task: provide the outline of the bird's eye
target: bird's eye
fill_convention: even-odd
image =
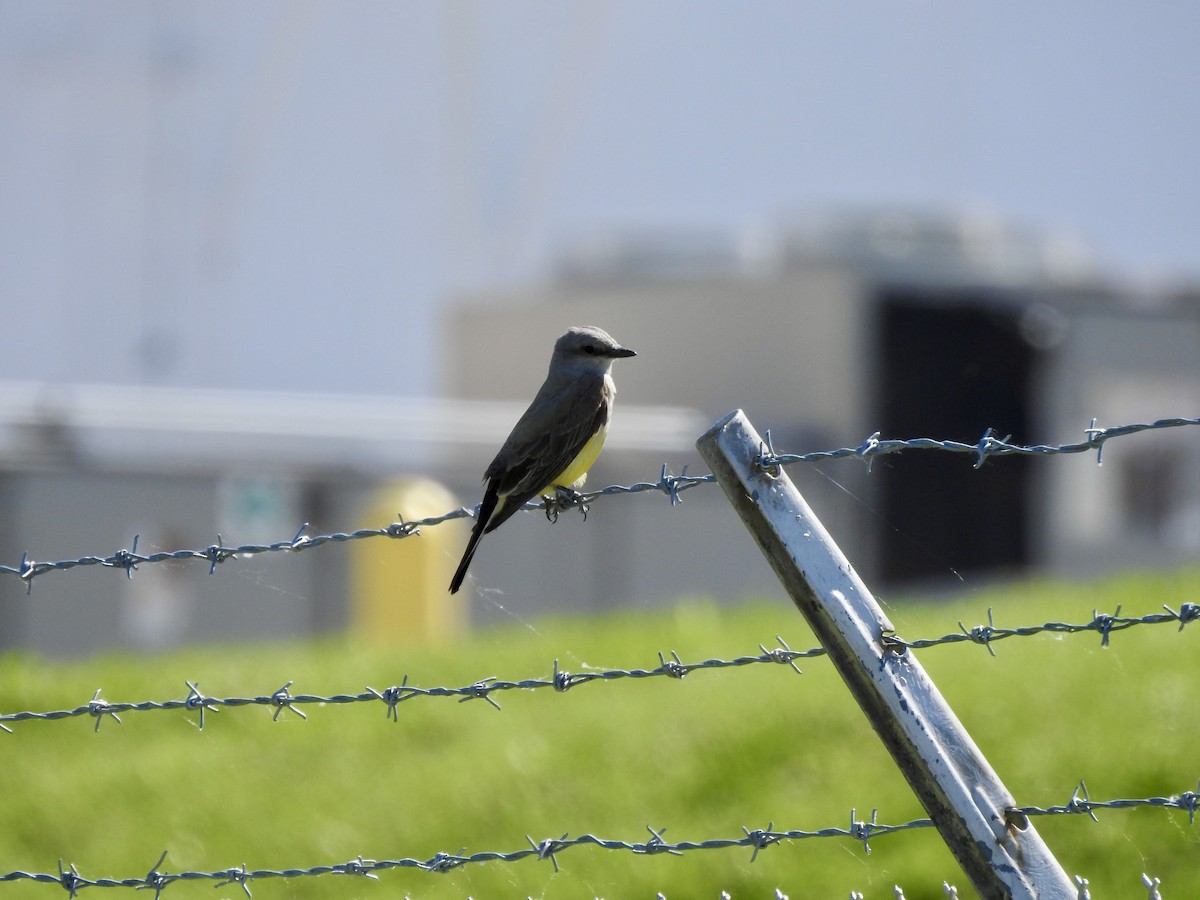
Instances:
[[[590,355],[594,355],[597,351],[595,346],[591,344],[585,344],[582,348],[583,352]]]

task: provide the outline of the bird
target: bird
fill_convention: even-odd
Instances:
[[[603,329],[592,326],[573,326],[556,340],[546,379],[483,475],[485,490],[467,546],[449,586],[450,594],[459,591],[482,536],[497,528],[534,496],[576,491],[583,484],[606,439],[616,391],[610,372],[615,359],[637,356],[634,351],[621,345]]]

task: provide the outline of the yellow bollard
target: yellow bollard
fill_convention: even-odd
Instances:
[[[351,629],[360,636],[382,643],[434,644],[448,642],[461,635],[467,626],[466,605],[458,595],[448,594],[447,586],[456,563],[455,553],[465,539],[460,525],[447,523],[422,530],[420,534],[400,539],[373,538],[357,541],[351,546]],[[377,490],[366,511],[364,521],[378,527],[400,520],[409,521],[442,514],[458,505],[455,498],[441,485],[423,478],[393,482]]]

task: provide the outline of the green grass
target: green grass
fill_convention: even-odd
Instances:
[[[588,683],[561,695],[551,690],[503,692],[499,712],[485,702],[422,697],[399,705],[399,723],[387,721],[383,704],[304,706],[308,719],[255,706],[209,714],[200,732],[193,712],[132,712],[94,732],[92,719],[17,723],[0,741],[0,871],[56,872],[60,857],[87,877],[141,877],[167,848],[164,871],[306,867],[364,858],[428,858],[439,852],[513,851],[565,832],[636,842],[665,826],[668,841],[741,837],[741,828],[816,829],[849,824],[851,808],[890,824],[923,817],[923,812],[826,659],[812,659],[799,677],[784,665],[696,672],[681,681],[663,678]],[[995,645],[996,657],[970,643],[926,649],[920,659],[1020,804],[1062,804],[1083,777],[1094,799],[1150,797],[1197,788],[1200,717],[1194,700],[1200,669],[1197,625],[1180,633],[1170,624],[1117,632],[1104,650],[1096,634],[1007,639]],[[0,658],[0,711],[75,708],[100,687],[108,701],[183,698],[187,678],[215,697],[268,694],[291,678],[298,693],[357,693],[368,685],[460,686],[493,675],[512,680],[549,676],[556,657],[564,670],[655,667],[658,651],[676,650],[685,661],[753,654],[780,634],[795,650],[814,646],[812,635],[787,601],[725,607],[695,601],[666,612],[556,618],[478,632],[451,648],[381,650],[343,639],[307,643],[201,648],[160,656],[108,656],[66,665],[15,655]],[[745,848],[648,857],[582,846],[561,853],[558,874],[548,860],[470,865],[442,875],[410,870],[384,871],[378,881],[331,876],[254,881],[254,897],[611,897],[766,897],[777,887],[795,897],[888,897],[897,882],[909,898],[940,897],[943,879],[971,896],[969,885],[932,828],[875,838],[870,852],[846,838],[807,839],[769,847],[752,864]],[[1200,830],[1182,812],[1137,809],[1035,819],[1035,825],[1069,873],[1086,875],[1096,896],[1139,896],[1142,871],[1159,876],[1169,897],[1190,895],[1200,884]],[[1093,608],[1139,616],[1200,598],[1200,569],[1079,584],[1022,582],[931,605],[895,597],[887,610],[903,638],[929,637],[985,622],[989,606],[1002,626],[1090,620]],[[173,884],[165,897],[242,897],[241,888],[203,881]],[[0,886],[2,898],[60,896],[58,887],[24,882]]]

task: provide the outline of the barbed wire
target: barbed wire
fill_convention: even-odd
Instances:
[[[164,851],[145,876],[86,878],[74,864],[59,862],[57,874],[16,870],[0,874],[0,883],[20,881],[59,885],[73,898],[85,887],[119,887],[154,890],[156,899],[169,886],[180,881],[213,881],[217,887],[237,884],[249,898],[251,880],[308,877],[331,874],[378,878],[375,873],[401,867],[442,874],[464,866],[487,862],[513,863],[529,858],[550,861],[556,873],[560,871],[558,855],[578,847],[589,846],[642,856],[665,854],[679,856],[689,852],[741,848],[751,850],[750,862],[755,862],[762,851],[780,842],[819,838],[848,838],[863,845],[864,853],[871,854],[870,840],[903,831],[934,826],[928,817],[893,825],[877,822],[878,809],[873,809],[869,820],[858,820],[857,809],[851,809],[849,827],[832,826],[813,830],[776,830],[773,821],[764,829],[742,827],[742,836],[671,842],[664,837],[667,828],[646,826],[651,838],[632,842],[586,834],[571,838],[564,831],[563,836],[536,841],[526,834],[529,846],[506,852],[484,851],[468,854],[464,848],[455,853],[439,852],[426,859],[404,858],[377,860],[360,855],[346,862],[284,869],[250,869],[246,865],[209,871],[166,872],[160,869],[168,853]],[[1095,810],[1143,807],[1186,811],[1192,824],[1200,801],[1200,788],[1173,796],[1092,801],[1082,780],[1066,804],[1048,807],[1026,806],[1006,810],[1007,815],[1086,815],[1096,822]],[[1155,892],[1160,881],[1143,874],[1143,885]],[[1081,897],[1087,897],[1088,880],[1076,875]],[[955,896],[949,885],[945,885],[948,895]]]
[[[1064,813],[1077,814],[1086,814],[1095,822],[1099,821],[1095,814],[1095,810],[1106,809],[1127,809],[1141,807],[1153,807],[1167,809],[1180,809],[1188,813],[1189,823],[1194,825],[1197,811],[1200,807],[1200,781],[1197,785],[1197,791],[1185,791],[1171,797],[1154,797],[1135,799],[1119,799],[1104,801],[1091,801],[1085,783],[1081,779],[1066,804],[1042,808],[1034,806],[1016,807],[1010,812],[1033,816],[1059,815]]]
[[[1020,445],[1011,443],[1011,434],[999,439],[992,428],[987,428],[981,438],[974,444],[924,438],[901,440],[881,439],[878,431],[857,447],[800,454],[778,454],[771,448],[769,430],[764,436],[766,445],[759,464],[765,468],[796,463],[854,456],[869,463],[874,457],[904,450],[935,450],[968,454],[976,457],[975,468],[980,468],[988,458],[995,456],[1022,455],[1026,456],[1069,454],[1096,451],[1098,463],[1102,462],[1102,446],[1109,440],[1145,431],[1193,425],[1200,425],[1200,418],[1175,417],[1156,420],[1152,422],[1110,427],[1098,427],[1096,418],[1085,431],[1086,438],[1083,442],[1055,445]]]
[[[90,700],[69,710],[27,711],[0,714],[0,730],[11,732],[6,724],[24,721],[55,721],[91,715],[97,732],[106,716],[120,723],[121,713],[172,710],[197,711],[200,729],[204,728],[206,712],[255,705],[274,709],[273,720],[286,710],[307,719],[301,706],[384,702],[388,719],[399,722],[399,703],[418,697],[453,697],[462,702],[482,699],[498,710],[502,708],[493,694],[514,690],[552,689],[560,693],[589,682],[662,677],[681,679],[693,671],[737,668],[759,664],[785,664],[801,675],[797,660],[826,656],[824,647],[794,650],[778,635],[775,648],[759,644],[760,653],[727,659],[714,658],[687,663],[674,651],[658,654],[660,664],[655,668],[597,670],[574,673],[563,671],[555,659],[552,677],[505,680],[490,675],[464,686],[424,688],[409,684],[407,674],[400,683],[379,691],[369,686],[357,693],[340,693],[327,696],[291,692],[292,680],[269,694],[222,698],[202,694],[197,682],[185,681],[189,694],[181,699],[110,702],[103,699],[98,688]],[[995,626],[992,608],[988,610],[988,624],[967,628],[960,620],[959,631],[932,638],[907,641],[894,634],[884,634],[882,644],[893,653],[966,642],[982,645],[995,657],[992,644],[1005,638],[1034,636],[1042,633],[1073,634],[1100,633],[1102,646],[1108,646],[1112,633],[1140,625],[1178,624],[1178,632],[1188,623],[1200,620],[1200,604],[1186,602],[1177,611],[1164,604],[1164,612],[1135,617],[1121,616],[1120,604],[1113,614],[1094,612],[1092,620],[1082,623],[1048,622],[1041,625],[1006,628]]]
[[[0,565],[0,575],[14,575],[26,583],[27,593],[31,593],[34,579],[49,572],[96,566],[123,570],[130,579],[140,565],[172,561],[203,560],[209,562],[209,573],[214,574],[219,564],[235,558],[271,553],[294,553],[332,543],[342,543],[375,537],[399,539],[419,535],[421,529],[457,519],[475,517],[475,508],[460,507],[443,514],[412,520],[401,519],[384,527],[315,535],[306,535],[310,523],[303,523],[292,537],[268,543],[256,543],[228,546],[219,532],[216,543],[203,548],[178,550],[139,554],[137,550],[141,535],[134,535],[131,548],[118,550],[106,556],[94,554],[48,562],[32,560],[26,552],[16,566]],[[587,509],[589,503],[598,497],[656,491],[664,492],[675,506],[679,503],[679,494],[687,489],[714,481],[713,475],[697,476],[670,474],[664,464],[659,481],[610,486],[596,491],[579,494],[563,492],[539,502],[530,501],[522,508],[527,511],[541,510],[552,520],[562,511],[573,508]]]
[[[382,527],[307,536],[308,523],[304,523],[292,537],[270,542],[227,546],[219,532],[215,543],[201,548],[138,554],[139,535],[134,536],[131,548],[123,548],[107,555],[94,554],[54,561],[36,561],[26,551],[16,566],[0,564],[0,575],[15,576],[25,583],[30,594],[34,579],[49,572],[94,566],[123,570],[130,579],[140,565],[183,560],[207,560],[212,575],[220,564],[234,558],[269,553],[293,553],[325,545],[378,537],[401,539],[419,534],[421,529],[476,515],[473,508],[461,507],[439,515],[408,521],[402,519]],[[992,456],[1073,454],[1095,450],[1099,464],[1105,442],[1144,431],[1200,425],[1200,418],[1174,418],[1103,428],[1093,419],[1082,442],[1057,445],[1012,445],[1010,436],[1000,439],[990,427],[975,444],[929,438],[881,439],[878,431],[857,446],[798,454],[779,454],[774,450],[768,429],[758,460],[759,467],[768,471],[781,466],[845,458],[858,458],[870,467],[876,457],[908,450],[964,453],[975,456],[976,469]],[[711,474],[701,475],[671,474],[664,463],[658,480],[611,486],[583,493],[563,492],[539,502],[531,501],[522,508],[527,511],[540,510],[553,519],[563,510],[580,507],[585,513],[589,504],[602,497],[649,492],[663,493],[673,505],[679,505],[681,492],[716,481]]]

